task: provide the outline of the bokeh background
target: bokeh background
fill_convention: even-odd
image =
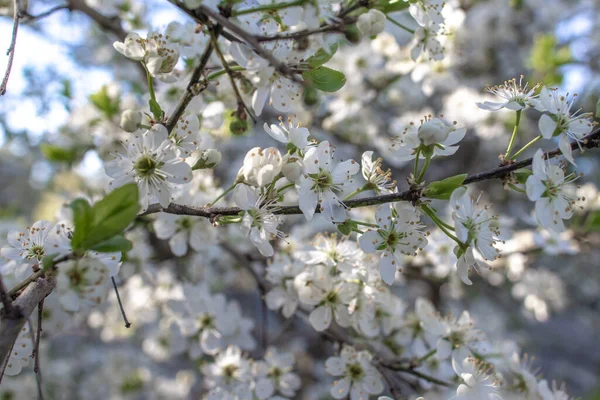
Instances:
[[[457,155],[434,162],[429,172],[429,181],[464,172],[473,173],[498,166],[497,155],[503,152],[514,123],[514,113],[481,111],[474,103],[493,99],[484,88],[523,75],[524,83],[549,85],[577,95],[575,108],[594,113],[600,92],[600,0],[449,0],[445,12],[448,34],[442,38],[447,54],[441,62],[415,63],[410,59],[409,34],[390,24],[375,40],[342,46],[329,65],[344,72],[348,81],[343,89],[298,112],[296,118],[308,126],[315,137],[337,144],[340,155],[358,159],[364,150],[373,150],[391,168],[401,190],[412,166],[400,165],[388,156],[389,140],[406,122],[441,114],[469,129]],[[123,136],[118,126],[120,111],[145,104],[144,79],[136,65],[114,51],[115,32],[106,31],[80,10],[61,9],[46,17],[23,24],[19,31],[16,53],[7,92],[0,101],[0,244],[10,229],[21,228],[38,219],[53,219],[74,195],[98,196],[106,191],[107,179],[102,166]],[[457,313],[468,308],[481,328],[494,340],[512,339],[535,358],[534,363],[547,378],[566,383],[570,394],[589,400],[600,399],[600,202],[597,191],[600,180],[600,153],[591,150],[577,158],[582,193],[586,193],[586,207],[575,215],[567,232],[558,238],[536,230],[532,203],[518,193],[506,191],[499,182],[487,182],[476,187],[502,216],[505,256],[468,288],[440,267],[410,268],[398,290],[405,299],[426,296],[442,309]],[[195,281],[205,279],[240,301],[245,314],[260,321],[265,312],[250,278],[220,251],[174,258],[167,245],[142,227],[133,231],[136,246],[121,270],[122,296],[135,327],[125,330],[113,297],[90,315],[67,316],[48,302],[47,333],[42,361],[46,380],[57,398],[81,398],[86,391],[105,394],[109,398],[150,398],[149,392],[175,398],[193,397],[198,378],[194,364],[179,358],[159,359],[148,350],[148,339],[157,335],[160,318],[160,289],[180,275]],[[244,135],[232,135],[228,129],[228,112],[236,105],[225,79],[191,106],[204,117],[203,129],[211,135],[225,161],[206,177],[207,185],[227,187],[235,176],[247,149],[274,145],[262,129],[262,121]],[[88,0],[84,3],[109,18],[121,18],[124,31],[147,32],[150,27],[164,27],[173,20],[186,21],[186,17],[165,1]],[[295,322],[296,335],[280,339],[306,356],[298,361],[304,378],[311,383],[310,354],[322,351],[322,338]],[[12,30],[12,1],[0,0],[0,69],[3,73]],[[27,386],[35,393],[34,379],[30,367],[16,378],[5,377],[0,388],[0,397],[14,389],[19,398],[28,398]],[[531,110],[524,114],[516,145],[522,145],[537,135],[538,112]],[[302,217],[289,217],[285,227],[297,238],[311,237],[316,231],[329,229],[325,224],[302,225]],[[185,83],[183,79],[172,91],[158,85],[159,99],[171,109]],[[29,1],[27,12],[33,16],[67,3],[63,1]],[[284,324],[278,316],[268,313],[269,329],[276,333]],[[220,232],[225,241],[239,242],[240,234],[233,229]],[[275,123],[279,113],[268,108],[260,120]],[[552,150],[558,144],[542,140],[539,147]],[[401,14],[396,18],[409,26],[415,22]]]

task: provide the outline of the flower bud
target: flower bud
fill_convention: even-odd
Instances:
[[[141,112],[129,109],[124,111],[121,115],[120,125],[123,130],[127,132],[133,132],[137,130],[142,120],[142,116]]]
[[[367,13],[361,14],[358,19],[356,25],[361,32],[366,36],[373,36],[383,32],[386,19],[386,15],[382,12],[378,10],[374,9],[370,9]]]
[[[294,155],[286,154],[283,158],[283,164],[281,170],[281,172],[286,179],[292,182],[296,182],[302,174],[303,170],[303,165],[302,161],[299,157]]]
[[[248,130],[249,126],[247,120],[242,119],[238,117],[234,117],[230,123],[229,128],[232,134],[238,136],[243,134]]]
[[[192,170],[203,169],[211,169],[217,166],[221,162],[222,158],[221,151],[214,149],[208,149],[203,151],[200,158],[193,167]]]
[[[318,92],[315,88],[311,87],[307,87],[304,89],[303,100],[305,105],[309,107],[312,106],[316,105],[319,103],[320,97]]]
[[[422,124],[418,131],[418,137],[424,144],[428,146],[436,143],[440,143],[445,141],[451,131],[451,126],[447,123],[441,119],[435,118],[436,119],[429,120]]]
[[[356,43],[360,42],[361,37],[361,33],[356,26],[348,26],[344,31],[344,35],[347,40],[351,43]]]

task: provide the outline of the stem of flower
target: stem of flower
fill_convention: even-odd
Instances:
[[[427,353],[425,355],[418,359],[419,362],[422,362],[426,360],[435,354],[437,350],[436,349],[432,349]]]
[[[376,228],[379,227],[375,224],[368,223],[360,221],[355,220],[351,220],[351,222],[353,222],[359,225],[370,227]]]
[[[443,232],[450,238],[456,242],[462,249],[468,246],[461,241],[453,234],[446,227],[444,222],[440,220],[430,208],[426,205],[422,205],[421,208],[432,220],[440,229]]]
[[[207,76],[207,80],[209,81],[214,80],[221,76],[226,74],[227,72],[226,68],[221,70],[217,71]],[[232,66],[228,69],[233,72],[243,71],[247,70],[243,67],[239,66]]]
[[[431,156],[430,155],[426,155],[425,162],[417,178],[416,179],[416,183],[417,183],[421,182],[426,172],[430,165],[431,160]]]
[[[413,173],[413,177],[416,178],[418,173],[419,160],[421,149],[421,147],[418,147],[416,154],[414,166]]]
[[[237,16],[244,15],[257,12],[267,12],[274,11],[291,7],[295,6],[299,6],[304,4],[306,0],[298,0],[285,3],[266,4],[252,8],[234,11],[232,12],[232,16]]]
[[[237,182],[235,183],[227,189],[220,195],[211,203],[208,204],[207,207],[210,207],[217,203],[217,202],[230,192],[236,187],[238,183]]]
[[[363,191],[367,190],[369,186],[366,184],[352,192],[343,199],[343,201],[346,201],[352,198],[357,195]]]
[[[411,29],[400,23],[394,19],[387,15],[387,19],[395,25],[408,32],[414,35],[415,31]]]
[[[506,159],[509,157],[513,147],[517,133],[520,122],[521,116],[521,111],[523,110],[517,110],[516,113],[516,120],[514,128],[507,148],[504,159]]]
[[[277,190],[277,194],[279,194],[285,190],[296,185],[294,184],[296,183],[292,182],[285,185],[278,189]]]
[[[150,96],[153,101],[156,101],[156,98],[153,83],[153,79],[148,69],[147,68],[145,63],[142,63],[143,66],[145,71],[146,71],[147,81]]]
[[[512,156],[509,158],[512,160],[516,159],[521,153],[536,142],[542,138],[542,136],[540,135],[533,139],[522,148],[518,151]]]
[[[521,193],[526,194],[526,191],[520,188],[513,184],[509,184],[509,187],[516,191]]]

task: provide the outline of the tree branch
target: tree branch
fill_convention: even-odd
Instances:
[[[140,216],[161,212],[180,215],[187,215],[204,217],[213,220],[221,216],[227,216],[238,215],[242,210],[236,207],[195,207],[172,203],[168,207],[164,208],[158,204],[153,204]],[[349,208],[356,208],[400,201],[414,201],[420,198],[420,189],[408,189],[401,192],[384,195],[367,197],[349,200],[343,203]],[[498,178],[504,178],[516,170],[530,166],[534,159],[530,158],[508,165],[499,167],[482,172],[470,175],[465,179],[464,184],[468,184]],[[584,138],[580,144],[582,148],[593,148],[600,147],[600,128],[596,128],[592,133]],[[286,215],[303,214],[298,206],[281,206],[273,214]],[[556,149],[546,154],[546,158],[552,158],[561,154],[560,149]],[[572,150],[578,149],[578,143],[571,143]],[[317,213],[321,211],[317,208]]]
[[[20,20],[22,17],[20,10],[20,4],[19,0],[14,0],[13,3],[14,12],[13,19],[14,21],[11,42],[7,52],[8,57],[8,62],[6,71],[2,82],[0,86],[0,96],[3,96],[6,92],[9,77],[11,72],[16,46],[16,42],[19,24]]]
[[[4,362],[10,352],[13,345],[25,323],[27,323],[29,317],[41,301],[54,289],[56,282],[52,276],[48,276],[35,280],[32,284],[28,285],[18,298],[13,303],[13,307],[18,311],[18,315],[14,316],[7,315],[5,312],[0,313],[0,363]]]

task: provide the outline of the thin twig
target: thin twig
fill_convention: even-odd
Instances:
[[[120,296],[116,282],[114,278],[115,277],[111,277],[112,284],[115,291],[118,303],[124,322],[126,328],[130,328],[132,324],[131,324],[127,318]]]
[[[205,90],[207,86],[206,81],[202,86],[202,78],[208,62],[212,54],[213,49],[213,42],[208,42],[198,64],[193,72],[184,94],[171,114],[168,119],[165,126],[169,133],[173,130],[179,119],[184,113],[187,107],[193,98]],[[221,25],[217,25],[209,28],[216,37],[221,33],[222,29]]]
[[[11,42],[7,52],[8,60],[7,68],[1,85],[0,86],[0,96],[3,96],[6,92],[8,81],[11,71],[13,63],[16,46],[16,42],[19,24],[20,20],[22,17],[20,10],[20,4],[19,0],[14,0],[13,3],[14,10],[13,17],[13,28]]]
[[[221,216],[229,216],[238,215],[242,210],[236,207],[196,207],[172,203],[167,208],[163,207],[158,204],[151,204],[142,216],[159,212],[163,212],[172,214],[198,216],[213,220],[217,219]],[[402,201],[417,201],[420,197],[421,189],[408,189],[397,193],[353,199],[349,200],[343,203],[349,208],[357,208],[388,203]],[[467,176],[463,184],[468,184],[492,179],[503,178],[516,170],[530,166],[533,160],[532,157],[528,159]],[[593,148],[600,147],[600,128],[596,128],[592,133],[584,138],[581,142],[582,148]],[[298,206],[281,206],[273,213],[280,215],[290,215],[303,214]],[[561,154],[561,149],[556,149],[545,154],[547,159],[555,157]],[[571,143],[572,150],[578,149],[578,143]],[[316,213],[321,211],[317,208]]]
[[[14,347],[14,341],[12,345],[11,345],[6,357],[2,365],[2,369],[0,372],[0,383],[1,383],[6,369],[8,365],[8,363],[10,359],[10,354],[11,354]]]
[[[29,24],[38,21],[51,15],[55,13],[56,12],[63,10],[70,10],[70,6],[67,4],[63,5],[61,5],[53,7],[48,10],[37,15],[31,15],[27,13],[24,13],[24,19],[23,23]]]
[[[257,54],[271,63],[276,70],[295,82],[302,84],[305,84],[302,80],[298,78],[294,72],[284,63],[275,58],[271,52],[263,48],[259,41],[256,38],[234,23],[205,5],[201,4],[196,10],[211,18],[234,34],[238,36],[249,45]],[[177,4],[178,7],[184,10],[187,10],[183,5]]]
[[[34,358],[34,371],[36,376],[36,380],[38,393],[38,400],[44,400],[44,398],[41,373],[39,369],[39,337],[34,334],[33,323],[32,325],[31,319],[28,319],[27,322],[28,323],[31,336],[33,350],[30,358]],[[40,322],[38,319],[38,329]]]
[[[248,107],[245,103],[238,88],[232,71],[219,47],[216,35],[211,33],[211,41],[216,53],[222,64],[228,76],[238,102],[238,108],[243,107],[246,111],[246,113],[250,116],[254,123],[256,123],[256,118]]]

